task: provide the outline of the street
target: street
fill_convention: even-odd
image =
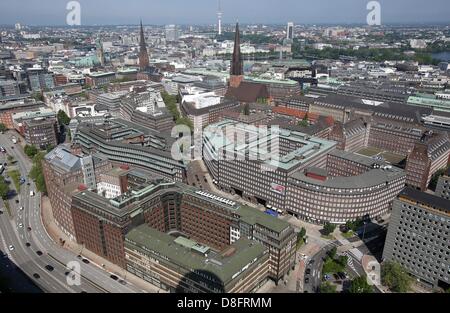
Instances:
[[[9,200],[12,217],[7,213],[5,208],[1,208],[4,212],[0,217],[0,231],[1,237],[0,248],[8,257],[12,261],[44,291],[53,293],[72,292],[78,293],[83,292],[91,293],[108,292],[127,293],[144,291],[130,284],[123,285],[111,279],[109,273],[91,263],[87,264],[80,262],[81,282],[80,286],[69,286],[66,275],[69,271],[65,265],[72,261],[80,261],[75,254],[62,248],[49,237],[43,225],[40,206],[41,200],[40,195],[37,191],[34,196],[30,196],[30,191],[36,191],[35,184],[27,177],[33,163],[24,155],[23,150],[19,144],[15,145],[9,140],[9,134],[0,135],[0,146],[5,147],[7,154],[12,156],[16,159],[18,168],[22,176],[26,178],[27,183],[21,185],[20,192],[17,196]],[[14,250],[9,250],[10,245],[14,246]],[[46,269],[49,264],[53,270]],[[37,255],[38,251],[42,252],[41,256]],[[20,203],[15,203],[17,198]],[[9,188],[13,188],[13,182]],[[27,228],[31,226],[31,232]],[[6,177],[7,168],[4,173]]]

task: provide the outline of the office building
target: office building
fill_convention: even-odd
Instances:
[[[286,39],[291,40],[295,39],[294,38],[294,23],[292,22],[288,22],[287,27],[287,35]]]
[[[430,131],[424,134],[419,142],[415,143],[414,147],[408,155],[406,165],[407,179],[406,184],[417,189],[424,191],[427,189],[431,179],[438,170],[447,168],[449,162],[450,152],[450,140],[447,133],[437,133]]]
[[[383,162],[375,162],[370,158],[339,150],[329,152],[326,168],[309,167],[304,170],[296,172],[290,176],[286,194],[286,209],[291,213],[301,219],[309,222],[321,224],[328,222],[339,224],[344,224],[348,221],[364,218],[369,218],[373,219],[389,213],[394,199],[404,187],[406,175],[404,171]]]
[[[249,200],[281,209],[285,208],[286,189],[289,176],[295,172],[310,166],[325,167],[328,153],[335,148],[336,143],[324,139],[312,137],[302,133],[274,127],[257,128],[256,126],[235,122],[227,120],[210,125],[203,131],[203,156],[206,166],[219,187],[225,191],[240,195]]]
[[[40,149],[45,149],[49,147],[55,147],[59,142],[59,126],[57,118],[48,116],[50,117],[39,117],[31,119],[27,119],[22,122],[23,126],[23,130],[26,143],[37,147]]]
[[[171,150],[175,140],[168,134],[155,131],[132,122],[121,119],[108,120],[101,124],[87,123],[81,123],[78,127],[74,135],[74,142],[80,144],[84,153],[90,153],[99,152],[112,162],[120,164],[125,164],[142,168],[150,171],[158,177],[165,177],[175,181],[185,181],[186,165],[181,161],[175,161],[172,156]]]
[[[292,227],[287,223],[257,210],[183,184],[153,179],[139,171],[128,171],[128,187],[126,192],[114,198],[108,199],[93,191],[88,190],[75,194],[72,201],[72,211],[77,241],[88,249],[150,282],[168,289],[174,289],[187,274],[196,275],[197,271],[212,269],[215,274],[220,273],[209,266],[208,261],[224,269],[223,273],[218,275],[218,289],[205,286],[206,290],[223,291],[237,290],[250,292],[268,276],[277,282],[288,274],[295,264],[295,248],[296,236]],[[185,282],[183,289],[200,288],[189,281]],[[246,284],[239,284],[238,273],[244,273],[241,278],[247,280]],[[158,266],[154,258],[158,254],[164,261]],[[246,271],[247,264],[260,273],[255,277],[255,271]],[[228,267],[229,262],[238,262],[239,267]],[[168,269],[173,270],[173,275],[169,275]],[[196,255],[199,251],[202,255]]]
[[[166,25],[165,28],[165,33],[166,41],[170,42],[174,42],[178,41],[179,35],[178,27],[177,26],[172,24],[173,25]]]
[[[75,232],[71,210],[72,195],[87,188],[95,189],[97,180],[96,176],[111,169],[111,164],[107,161],[96,156],[79,154],[79,150],[73,150],[61,144],[45,156],[42,164],[44,177],[50,202],[52,206],[52,213],[56,223],[71,239],[75,239]]]
[[[398,196],[394,203],[383,253],[383,259],[397,262],[421,282],[431,287],[440,287],[447,291],[450,286],[450,249],[449,245],[450,239],[450,201],[446,199],[410,188],[406,188]]]
[[[444,173],[444,174],[439,177],[437,185],[435,194],[438,196],[448,200],[450,200],[450,168],[448,168]]]

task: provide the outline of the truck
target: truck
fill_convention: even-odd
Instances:
[[[12,138],[12,141],[15,145],[17,143],[17,139],[16,138]]]

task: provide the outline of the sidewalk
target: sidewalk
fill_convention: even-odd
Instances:
[[[88,250],[75,242],[70,240],[68,236],[63,232],[59,228],[55,223],[52,213],[50,202],[48,198],[43,196],[41,199],[42,217],[45,229],[53,240],[55,244],[60,245],[60,238],[65,241],[63,248],[77,254],[81,254],[92,262],[100,267],[103,263],[104,265],[103,269],[108,272],[115,274],[143,291],[150,293],[165,293],[167,292],[135,276],[124,269],[116,265]]]

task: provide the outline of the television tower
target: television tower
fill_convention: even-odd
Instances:
[[[223,14],[221,8],[221,1],[219,0],[218,3],[218,10],[217,14],[218,20],[218,35],[222,35],[222,23],[221,25],[222,20],[222,16]]]

